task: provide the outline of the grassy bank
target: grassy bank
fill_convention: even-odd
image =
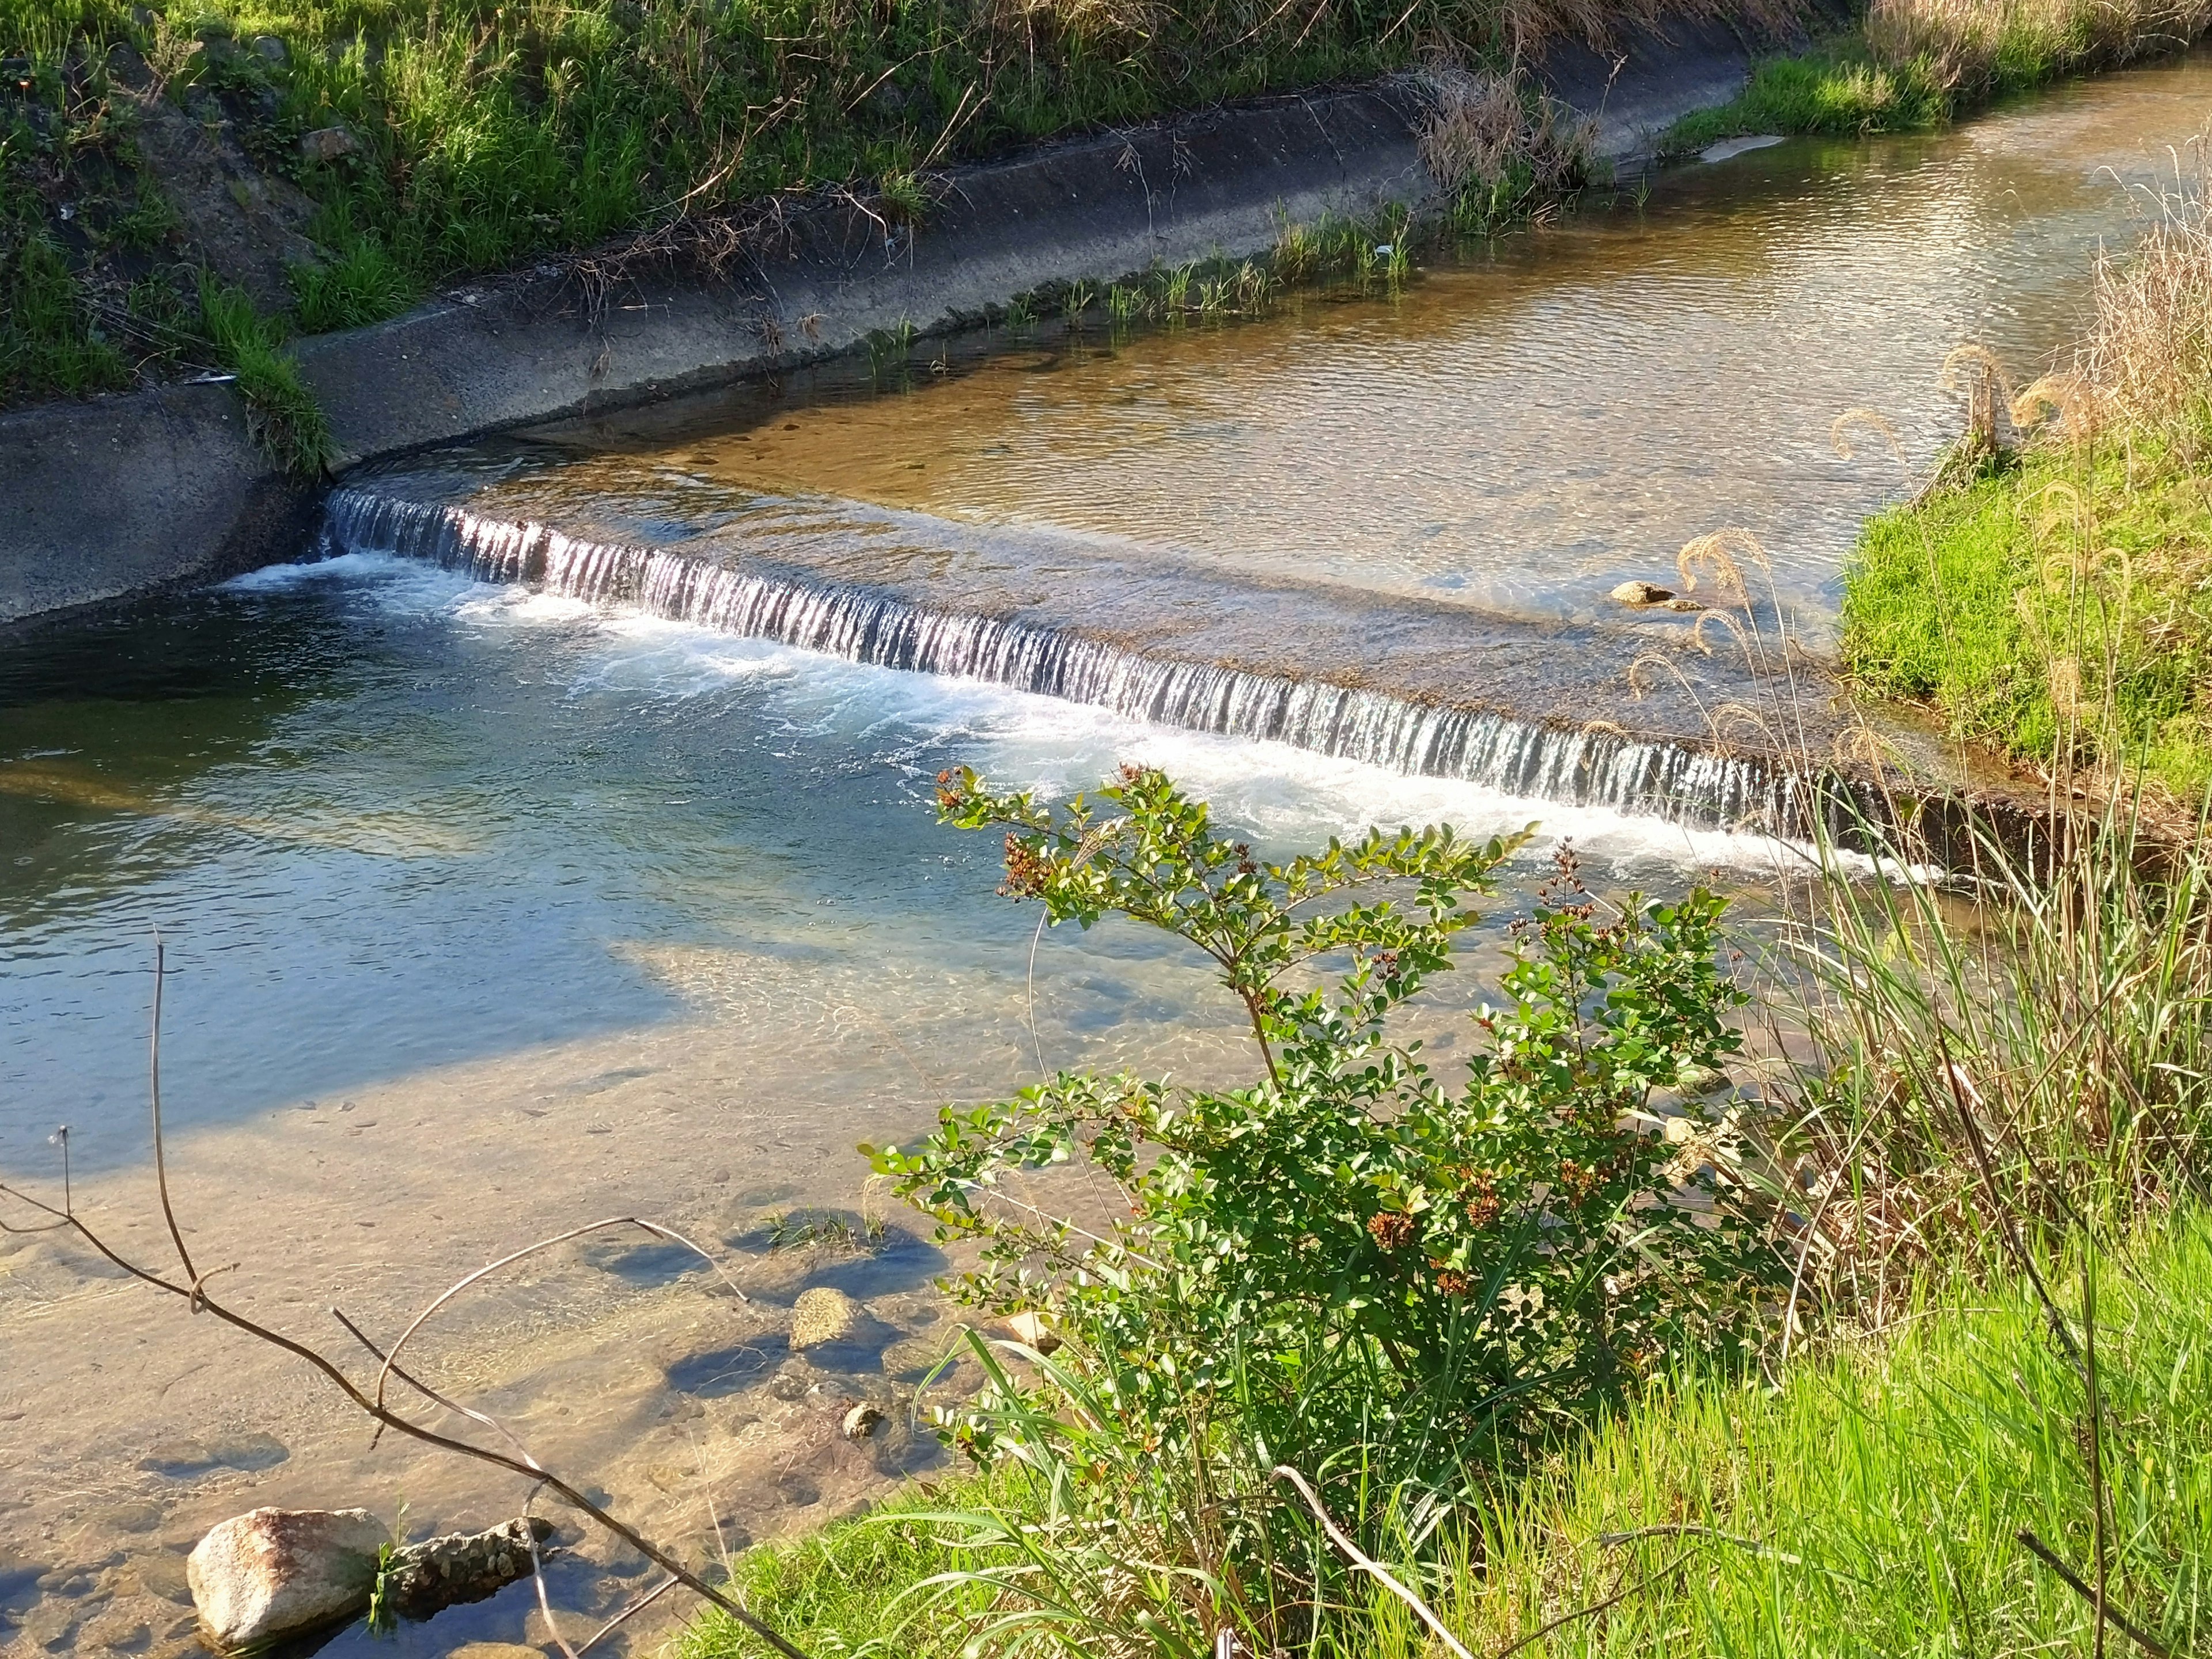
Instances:
[[[676,0],[544,0],[455,7],[431,0],[215,0],[187,9],[103,0],[0,0],[0,401],[112,389],[138,371],[209,355],[196,304],[206,226],[227,204],[179,198],[173,154],[203,145],[256,177],[255,248],[235,250],[263,312],[311,333],[391,316],[442,282],[642,236],[628,256],[644,264],[734,259],[798,199],[842,191],[878,217],[887,235],[933,212],[929,170],[1037,140],[1279,90],[1366,79],[1419,63],[1497,63],[1550,38],[1622,28],[1658,10],[1655,0],[1532,8],[1497,0],[1418,0],[1410,7],[1345,0],[1293,9],[1249,0],[922,0],[858,9],[839,0],[748,0],[710,9]],[[1448,77],[1437,100],[1453,159],[1544,171],[1553,147],[1534,95],[1506,98],[1514,125],[1533,117],[1537,143],[1516,147],[1492,131],[1500,110],[1454,94]]]
[[[2025,1528],[2089,1580],[2097,1548],[2079,1428],[2087,1410],[2081,1378],[2051,1347],[2035,1293],[2017,1278],[1995,1286],[1924,1288],[1887,1339],[1842,1339],[1791,1366],[1776,1388],[1734,1377],[1686,1376],[1657,1382],[1577,1447],[1498,1493],[1463,1533],[1391,1562],[1474,1651],[1494,1654],[1555,1619],[1620,1599],[1519,1650],[1537,1655],[2087,1654],[2095,1649],[2093,1608],[2019,1540]],[[2212,1635],[2212,1226],[2193,1214],[2135,1243],[2125,1262],[2106,1261],[2096,1285],[2100,1394],[2120,1443],[2108,1470],[2107,1592],[2111,1603],[2178,1654],[2196,1650]],[[985,1599],[935,1600],[928,1579],[991,1567],[993,1551],[960,1548],[962,1510],[991,1503],[1048,1524],[1051,1495],[1015,1476],[939,1493],[931,1521],[884,1515],[744,1559],[738,1571],[751,1607],[812,1655],[955,1656],[990,1623]],[[1346,1601],[1322,1652],[1412,1659],[1443,1651],[1405,1606],[1369,1585],[1337,1583]],[[680,1644],[683,1659],[750,1659],[769,1651],[725,1620],[709,1619]],[[2052,1267],[2054,1291],[2079,1314],[2083,1263]]]
[[[2204,0],[1870,0],[1859,27],[1802,54],[1758,64],[1741,95],[1731,104],[1688,116],[1667,135],[1666,149],[1685,153],[1729,137],[1759,133],[1850,135],[1929,129],[2002,97],[2035,89],[2060,79],[2172,52],[2199,40],[2212,25],[2212,4]]]
[[[2066,369],[2015,392],[1999,366],[1966,352],[1954,360],[1969,407],[1969,428],[1933,486],[1868,526],[1847,581],[1843,647],[1848,666],[1869,690],[1930,706],[1954,735],[1998,747],[2039,765],[2100,774],[2106,785],[2137,775],[2191,807],[2212,783],[2212,228],[2194,179],[2136,247],[2106,260],[2098,274],[2095,322]]]

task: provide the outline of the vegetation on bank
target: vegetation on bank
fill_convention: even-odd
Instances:
[[[1700,149],[1721,138],[1755,133],[1856,135],[1926,130],[1999,98],[2038,88],[2071,75],[2116,67],[2185,47],[2212,29],[2212,0],[1869,0],[1859,27],[1802,53],[1757,64],[1741,96],[1729,105],[1691,114],[1668,132],[1665,147],[1677,153]]]
[[[1587,34],[1648,15],[1652,0],[1614,0],[1601,8],[1507,6],[1499,0],[1419,0],[1411,9],[1350,0],[1293,9],[1249,1],[927,0],[868,10],[823,0],[757,0],[708,9],[670,0],[449,6],[417,0],[364,5],[315,0],[218,0],[187,9],[104,0],[0,0],[0,402],[107,389],[161,366],[236,368],[200,314],[199,226],[178,214],[155,128],[181,110],[214,155],[270,183],[261,233],[291,263],[260,308],[309,333],[393,315],[441,282],[599,249],[601,283],[625,259],[726,261],[760,242],[800,198],[843,194],[877,216],[888,240],[933,210],[930,170],[1032,140],[1286,88],[1372,77],[1418,63],[1499,61],[1555,33]],[[1506,179],[1522,156],[1492,139],[1455,160],[1494,159],[1510,199],[1561,159],[1561,134],[1539,132],[1528,177]],[[1544,100],[1515,86],[1504,97],[1510,116],[1544,125]],[[1448,118],[1467,127],[1449,75],[1435,83]]]
[[[1401,1539],[1383,1559],[1475,1653],[1495,1654],[1559,1619],[1626,1591],[1615,1604],[1519,1650],[1525,1654],[1707,1656],[2086,1653],[2094,1650],[2094,1609],[2019,1541],[2023,1529],[2075,1565],[2094,1559],[2078,1428],[2087,1411],[2082,1379],[2052,1348],[2033,1291],[2017,1279],[1998,1287],[1928,1286],[1901,1311],[1893,1337],[1845,1339],[1794,1363],[1775,1384],[1708,1371],[1668,1376],[1518,1480],[1498,1484],[1462,1532],[1419,1547]],[[2111,1468],[2108,1591],[2118,1607],[2179,1654],[2201,1650],[2212,1625],[2212,1230],[2194,1215],[2097,1266],[2100,1402],[2118,1430]],[[988,1599],[971,1583],[939,1599],[929,1580],[1002,1567],[1006,1553],[954,1517],[988,1510],[1049,1517],[1054,1501],[1045,1472],[1012,1468],[987,1480],[966,1480],[853,1523],[740,1558],[736,1577],[750,1607],[811,1655],[953,1659],[989,1621]],[[1372,1659],[1427,1659],[1445,1651],[1404,1605],[1378,1586],[1334,1579],[1331,1638],[1306,1650]],[[680,1659],[753,1659],[769,1650],[711,1614],[678,1644]],[[2088,1262],[2075,1259],[2054,1270],[2054,1289],[2077,1308]],[[1072,1634],[1059,1650],[1113,1651]]]
[[[874,1151],[876,1166],[977,1256],[951,1291],[979,1316],[1038,1312],[1060,1346],[967,1340],[987,1385],[939,1422],[969,1471],[865,1520],[732,1562],[747,1606],[811,1655],[1074,1656],[2039,1652],[2195,1650],[2212,1632],[2212,860],[2202,844],[2150,870],[2124,820],[2088,827],[2056,866],[2026,871],[1984,847],[1987,903],[1971,916],[1937,888],[1856,877],[1830,860],[1764,945],[1724,931],[1721,902],[1698,889],[1668,904],[1594,893],[1566,856],[1511,939],[1472,1055],[1445,1066],[1407,1037],[1405,1014],[1441,972],[1510,846],[1403,830],[1268,863],[1156,773],[1133,770],[1058,810],[948,774],[939,799],[947,822],[1006,837],[1007,894],[1080,926],[1140,921],[1202,952],[1253,1027],[1253,1076],[1241,1088],[1194,1091],[1124,1075],[1060,1074],[1006,1102],[949,1109],[922,1143]],[[686,1659],[732,1659],[765,1650],[713,1614],[684,1638]]]
[[[2059,771],[2098,773],[2104,787],[2140,777],[2192,808],[2212,782],[2212,229],[2199,177],[2167,198],[2163,216],[2137,246],[2100,264],[2094,325],[2068,368],[2016,392],[1985,353],[1955,353],[1950,372],[1966,396],[1969,428],[1933,483],[1912,501],[1869,525],[1846,584],[1843,651],[1851,672],[1873,691],[1931,706],[1950,732]]]

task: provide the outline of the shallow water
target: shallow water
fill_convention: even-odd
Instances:
[[[1023,968],[1034,919],[994,898],[996,845],[937,827],[928,802],[937,771],[959,763],[1056,793],[1096,782],[1125,758],[1164,763],[1264,845],[1298,845],[1365,823],[1446,817],[1483,835],[1543,819],[1626,875],[1667,878],[1684,859],[1762,861],[1765,843],[1510,799],[1264,745],[1160,730],[1045,697],[878,669],[466,580],[398,559],[358,556],[274,571],[17,649],[0,669],[0,841],[12,854],[0,871],[0,1157],[18,1166],[64,1121],[82,1166],[142,1157],[145,1032],[155,929],[167,955],[163,1064],[172,1123],[223,1121],[457,1060],[689,1017],[744,993],[714,978],[715,961],[778,962],[797,975],[896,977],[899,994],[876,1016],[909,1042],[1007,1056],[983,1088],[1018,1080],[998,995]],[[1044,962],[1046,1037],[1068,1053],[1134,1018],[1180,1020],[1158,981],[1170,953],[1130,932],[1056,933]]]
[[[1200,556],[1227,569],[1350,583],[1522,614],[1587,620],[1609,614],[1604,595],[1632,576],[1673,583],[1674,555],[1687,539],[1727,525],[1750,528],[1773,557],[1777,589],[1814,643],[1831,637],[1841,564],[1862,518],[1900,491],[1899,466],[1863,432],[1859,459],[1838,457],[1830,427],[1844,410],[1869,407],[1893,422],[1911,465],[1923,465],[1957,425],[1954,404],[1936,386],[1944,356],[1964,340],[1987,343],[2024,384],[2079,331],[2099,244],[2130,236],[2212,105],[2212,57],[2076,84],[1942,135],[1856,142],[1796,140],[1663,175],[1648,204],[1580,212],[1463,263],[1441,262],[1389,302],[1293,300],[1268,320],[1107,338],[1101,322],[1072,343],[1056,323],[1016,336],[1005,354],[939,378],[925,342],[907,394],[871,397],[864,386],[795,384],[783,402],[748,392],[572,429],[571,441],[628,448],[640,464],[744,490],[819,492],[992,525],[1041,527]]]

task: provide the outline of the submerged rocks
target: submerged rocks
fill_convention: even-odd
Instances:
[[[793,1351],[802,1351],[848,1339],[859,1329],[861,1318],[860,1308],[842,1291],[823,1285],[802,1291],[794,1301],[789,1345]]]
[[[396,1550],[386,1582],[391,1609],[400,1617],[423,1620],[446,1607],[483,1600],[532,1571],[533,1541],[542,1548],[556,1530],[551,1522],[541,1517],[519,1518],[477,1534],[447,1534]]]
[[[221,1522],[203,1538],[186,1560],[186,1575],[192,1598],[209,1635],[224,1649],[262,1643],[350,1615],[366,1607],[377,1574],[380,1553],[391,1540],[385,1527],[365,1510],[292,1510],[264,1507]]]

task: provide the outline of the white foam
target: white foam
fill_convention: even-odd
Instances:
[[[1641,867],[1772,870],[1779,861],[1802,865],[1803,850],[1759,835],[1691,828],[1654,817],[1506,794],[1474,783],[1394,771],[1286,744],[1145,724],[1101,708],[981,681],[893,670],[516,586],[466,583],[442,592],[383,581],[393,566],[413,562],[382,556],[346,556],[361,575],[379,580],[378,599],[402,609],[438,609],[477,626],[586,628],[593,647],[570,681],[571,696],[618,695],[653,701],[712,696],[747,682],[762,686],[761,711],[799,738],[871,746],[886,763],[924,774],[951,757],[975,766],[999,786],[1031,788],[1054,799],[1095,787],[1125,762],[1158,766],[1266,843],[1299,845],[1379,826],[1450,823],[1463,835],[1481,838],[1538,829],[1528,856],[1545,856],[1563,838],[1625,876]]]
[[[385,552],[352,551],[318,559],[267,566],[235,577],[219,585],[222,591],[250,592],[284,591],[313,582],[404,577],[425,568],[420,562]],[[446,577],[448,586],[453,579]]]

